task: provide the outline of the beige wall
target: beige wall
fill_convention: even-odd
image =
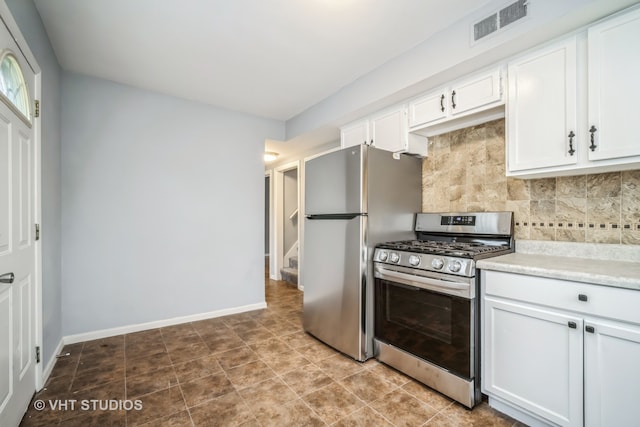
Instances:
[[[429,155],[423,162],[423,212],[508,210],[515,212],[516,238],[525,239],[634,244],[640,244],[640,170],[568,177],[526,180],[505,177],[505,142],[504,119],[430,138]]]

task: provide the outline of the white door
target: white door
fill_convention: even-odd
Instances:
[[[638,363],[640,359],[640,326],[615,322],[585,319],[585,353],[584,357],[585,399],[585,426],[626,426],[637,425],[640,418],[640,409],[638,405],[638,396],[640,396],[640,367]]]
[[[640,85],[637,80],[640,73],[640,51],[635,44],[640,38],[640,9],[592,27],[588,30],[589,129],[584,129],[585,134],[589,130],[588,152],[590,160],[609,159],[640,155],[640,144],[633,111],[637,111],[637,103],[640,96]]]
[[[451,113],[453,116],[475,110],[479,110],[483,107],[499,103],[502,97],[501,86],[501,74],[500,69],[494,69],[483,74],[476,75],[469,79],[458,83],[452,86],[452,91],[450,96],[451,106]]]
[[[35,351],[35,340],[36,314],[35,309],[36,287],[36,252],[34,236],[35,194],[36,151],[32,118],[30,113],[32,96],[35,85],[35,76],[4,25],[0,24],[0,66],[3,91],[9,96],[0,96],[0,275],[4,283],[0,283],[0,426],[16,426],[25,412],[35,389],[36,358]],[[15,79],[8,78],[6,70],[13,64],[22,69],[24,80],[14,74]],[[26,114],[19,112],[26,108]],[[25,88],[28,93],[24,96]]]
[[[409,103],[409,126],[411,127],[425,124],[437,121],[446,117],[448,113],[447,111],[449,106],[447,93],[444,88],[440,90],[426,95]]]
[[[510,63],[508,67],[509,85],[507,104],[507,138],[508,172],[540,168],[572,165],[577,162],[579,133],[577,125],[576,76],[576,38],[572,37]]]
[[[354,123],[352,123],[341,128],[341,147],[343,148],[365,144],[370,144],[369,125],[369,119],[365,119]]]
[[[379,113],[371,119],[372,127],[372,132],[373,146],[385,150],[395,152],[407,152],[407,110],[405,106],[397,106]]]
[[[485,301],[482,376],[483,388],[487,393],[519,406],[560,426],[582,426],[583,414],[582,401],[583,379],[583,346],[582,319],[532,306],[486,297]]]

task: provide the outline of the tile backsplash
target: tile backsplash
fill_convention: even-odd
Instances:
[[[514,211],[516,239],[521,239],[633,244],[640,244],[640,170],[564,177],[523,180],[505,176],[505,137],[504,119],[429,138],[429,156],[423,160],[422,171],[423,189],[422,212],[458,211],[462,212],[503,210]]]

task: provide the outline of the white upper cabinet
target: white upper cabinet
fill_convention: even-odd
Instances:
[[[444,88],[428,94],[410,103],[409,110],[409,126],[412,127],[431,123],[447,117],[448,102],[444,102],[447,98],[446,90]]]
[[[397,105],[347,125],[341,128],[341,147],[346,147],[362,144],[371,145],[378,148],[396,153],[406,153],[423,157],[427,156],[428,146],[426,137],[504,117],[502,81],[502,67],[497,67],[490,70],[478,73],[415,99],[406,104]]]
[[[508,163],[510,172],[553,166],[573,165],[577,163],[576,146],[577,119],[576,80],[576,38],[572,37],[509,63],[508,68],[509,80],[507,110],[507,147]]]
[[[615,16],[590,27],[586,31],[518,58],[508,64],[509,86],[507,102],[507,175],[526,178],[606,172],[640,168],[640,140],[633,118],[640,95],[640,50],[634,46],[640,38],[640,9]]]
[[[588,156],[590,160],[598,160],[640,155],[640,135],[636,120],[640,95],[640,47],[636,45],[640,40],[640,10],[603,22],[588,29],[588,33],[589,133],[589,149]],[[593,134],[593,143],[590,142]]]
[[[429,93],[410,102],[409,107],[409,128],[428,126],[448,121],[455,118],[477,113],[502,104],[503,102],[501,82],[501,68],[496,68],[473,75]]]
[[[363,119],[345,126],[341,128],[341,147],[344,148],[362,144],[369,145],[371,141],[369,129],[369,119]]]
[[[371,121],[372,145],[378,148],[393,152],[403,152],[407,151],[407,139],[408,135],[407,128],[407,111],[404,105],[383,111],[371,117]]]
[[[366,118],[347,125],[341,128],[341,148],[363,144],[370,145],[380,149],[396,153],[406,153],[424,157],[427,153],[427,139],[422,137],[408,134],[407,115],[407,108],[405,104],[388,108]]]
[[[457,116],[470,113],[492,107],[502,103],[501,69],[497,68],[484,73],[478,74],[454,84],[451,87],[450,102],[451,108],[449,113],[453,116]]]

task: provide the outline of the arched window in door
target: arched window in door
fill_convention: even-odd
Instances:
[[[27,86],[20,66],[14,53],[9,50],[5,50],[0,57],[0,92],[3,96],[5,102],[18,111],[29,124],[31,122],[30,109],[30,101]]]

